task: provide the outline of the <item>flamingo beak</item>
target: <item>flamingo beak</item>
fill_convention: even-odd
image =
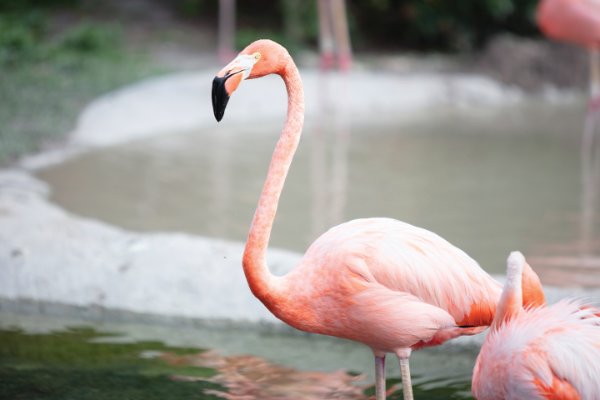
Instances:
[[[252,55],[240,55],[218,73],[213,80],[212,89],[212,103],[214,115],[218,123],[222,120],[227,104],[232,93],[237,89],[241,82],[249,76],[252,68],[258,59]]]
[[[233,76],[232,74],[228,74],[222,77],[215,77],[213,81],[212,88],[212,103],[214,115],[217,121],[219,122],[222,120],[227,104],[229,100],[230,96],[226,89],[225,84],[229,78]]]

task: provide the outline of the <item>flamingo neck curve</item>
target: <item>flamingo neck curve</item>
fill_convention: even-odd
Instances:
[[[299,72],[291,57],[287,55],[288,59],[284,68],[278,73],[284,81],[288,96],[288,102],[287,117],[274,151],[248,236],[243,257],[243,270],[252,293],[266,305],[271,311],[279,299],[279,292],[281,288],[278,284],[280,278],[271,274],[266,262],[267,249],[279,201],[288,171],[300,140],[304,118],[304,98],[303,87]]]
[[[503,325],[523,310],[522,276],[524,267],[526,261],[520,252],[512,252],[507,263],[507,278],[499,301],[497,306],[495,315],[491,327],[492,330],[497,330]]]

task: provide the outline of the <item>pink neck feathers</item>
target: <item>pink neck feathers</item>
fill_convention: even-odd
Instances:
[[[288,103],[287,118],[272,156],[266,179],[252,223],[245,248],[243,259],[243,268],[249,285],[253,294],[269,307],[276,299],[276,288],[274,284],[275,277],[270,273],[266,261],[266,253],[280,197],[288,171],[298,145],[303,125],[304,115],[304,97],[301,79],[297,68],[290,56],[284,69],[279,73],[284,80],[288,96]]]
[[[522,290],[522,275],[524,266],[526,263],[524,256],[519,252],[512,252],[509,257],[507,263],[507,278],[497,307],[495,316],[492,325],[492,330],[496,330],[523,310],[522,303],[523,299]]]

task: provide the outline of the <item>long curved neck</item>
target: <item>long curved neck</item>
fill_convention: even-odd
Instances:
[[[275,277],[271,274],[267,266],[266,259],[267,248],[280,197],[288,171],[298,145],[303,125],[304,115],[304,97],[301,79],[297,68],[290,57],[286,66],[280,73],[285,83],[288,95],[288,107],[286,121],[272,156],[266,179],[251,226],[246,245],[243,258],[243,268],[249,285],[254,295],[266,304],[276,300],[276,288],[274,284]]]
[[[522,310],[523,297],[522,290],[522,280],[523,268],[526,262],[522,254],[517,252],[512,252],[507,263],[507,278],[499,301],[496,309],[496,313],[491,327],[493,331],[498,329]]]

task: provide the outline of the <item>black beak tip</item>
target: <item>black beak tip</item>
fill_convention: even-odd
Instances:
[[[217,122],[220,122],[222,119],[224,115],[224,110],[222,110],[219,112],[216,110],[214,110],[214,115]]]
[[[225,109],[229,100],[229,96],[225,88],[225,82],[229,76],[225,76],[223,77],[215,77],[213,81],[212,90],[212,103],[214,115],[217,122],[221,121],[224,115]]]

